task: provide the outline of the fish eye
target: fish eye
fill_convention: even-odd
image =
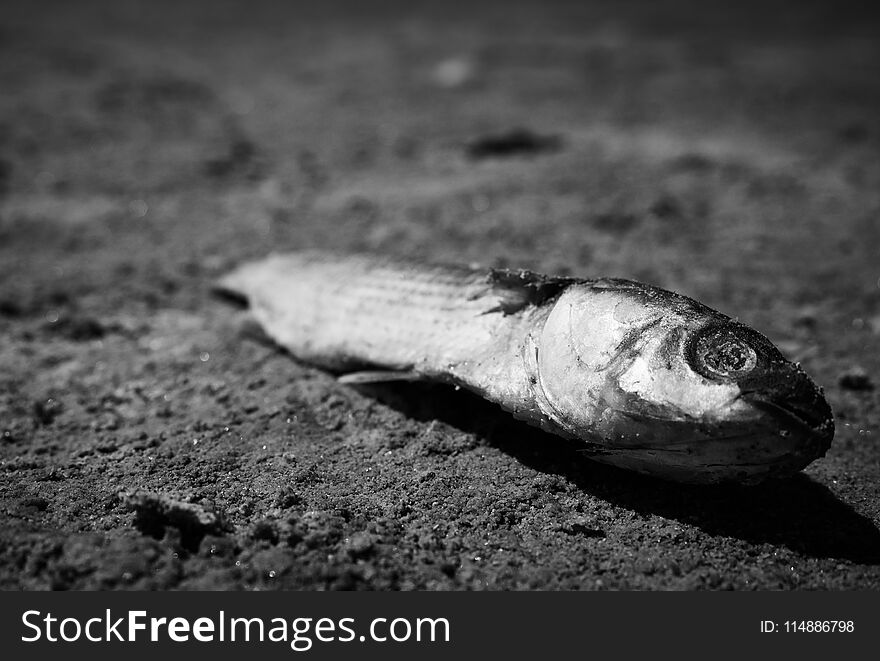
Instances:
[[[736,379],[750,372],[757,364],[757,355],[755,349],[732,328],[722,326],[704,329],[698,332],[691,342],[688,358],[692,368],[706,378],[715,379]]]

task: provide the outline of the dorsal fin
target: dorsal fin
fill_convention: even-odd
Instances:
[[[556,296],[564,289],[575,281],[571,278],[551,277],[525,270],[490,269],[489,282],[492,293],[498,298],[498,305],[487,312],[501,312],[506,315],[515,313],[529,306],[537,306]]]

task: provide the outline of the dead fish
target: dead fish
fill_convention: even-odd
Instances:
[[[760,333],[686,296],[630,280],[551,277],[528,271],[435,265],[377,256],[305,252],[276,255],[242,266],[220,280],[218,289],[248,301],[252,314],[271,338],[301,360],[344,373],[341,382],[360,383],[401,379],[437,381],[464,387],[503,407],[519,419],[578,442],[597,461],[672,480],[697,483],[756,482],[768,476],[794,473],[825,454],[835,433],[832,412],[819,387]]]

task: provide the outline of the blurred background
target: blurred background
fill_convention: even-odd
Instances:
[[[0,17],[0,420],[8,553],[1,585],[43,587],[245,586],[279,584],[307,587],[877,587],[880,374],[880,24],[853,2],[713,2],[672,1],[270,2],[123,1],[3,2]],[[839,422],[832,454],[809,469],[809,488],[797,481],[776,491],[701,494],[623,478],[619,490],[591,492],[587,485],[618,480],[618,473],[580,466],[550,490],[574,500],[556,509],[532,483],[557,465],[522,466],[499,482],[486,502],[510,501],[511,515],[487,524],[507,536],[494,570],[473,523],[486,509],[466,487],[507,471],[511,448],[482,444],[489,432],[430,427],[334,384],[330,378],[237,336],[228,310],[208,297],[213,279],[238,262],[278,249],[361,250],[574,275],[631,277],[688,294],[763,331],[825,386]],[[142,514],[180,506],[221,510],[232,528],[209,527],[186,549],[164,519],[144,525]],[[327,533],[307,548],[288,543],[292,530]],[[381,461],[382,484],[361,482],[364,462]],[[434,472],[435,493],[408,483],[413,471]],[[222,562],[199,545],[213,535],[229,546]],[[344,550],[360,532],[373,541],[363,556]],[[391,510],[402,528],[368,528]],[[151,489],[147,502],[118,494],[136,487]],[[679,527],[649,544],[652,526]],[[792,505],[767,514],[762,503],[779,500]],[[430,443],[453,444],[438,462]],[[708,511],[689,511],[693,500],[706,500]],[[578,525],[603,535],[571,535]],[[451,528],[427,533],[438,519]]]

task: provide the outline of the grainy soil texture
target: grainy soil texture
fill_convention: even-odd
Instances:
[[[842,2],[437,2],[6,2],[0,9],[0,583],[5,589],[851,589],[880,587],[880,44],[878,24]],[[828,455],[795,477],[752,487],[693,487],[653,480],[592,463],[570,442],[536,431],[466,393],[414,384],[352,388],[282,352],[250,330],[239,311],[211,295],[212,282],[238,263],[278,250],[308,248],[377,252],[433,260],[528,268],[547,273],[634,278],[688,294],[764,332],[823,385],[836,416],[837,435]]]

